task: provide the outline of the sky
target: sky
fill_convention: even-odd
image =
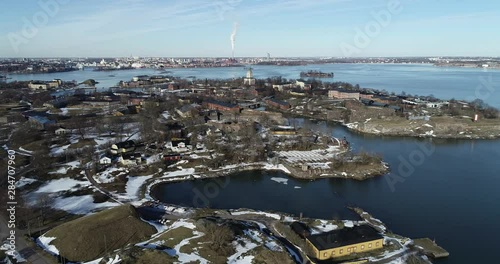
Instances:
[[[235,46],[235,57],[266,57],[268,52],[273,57],[370,57],[411,56],[500,56],[500,1],[494,0],[292,0],[88,0],[35,0],[31,1],[1,0],[0,5],[0,57],[126,57],[130,56],[151,57],[230,57],[232,52],[230,37],[236,25]]]

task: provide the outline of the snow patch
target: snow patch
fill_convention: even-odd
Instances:
[[[175,177],[180,176],[185,176],[194,174],[195,170],[194,168],[183,169],[181,168],[177,171],[169,172],[165,172],[163,176],[165,178]]]
[[[39,237],[38,237],[36,241],[38,245],[44,249],[45,250],[54,255],[59,255],[59,251],[54,245],[50,245],[51,242],[57,238],[55,237],[46,237],[43,235]]]
[[[275,165],[268,163],[267,162],[264,166],[264,169],[267,170],[278,170],[282,171],[287,174],[291,174],[291,172],[282,164]]]
[[[354,222],[349,220],[344,220],[346,221],[343,221],[345,227],[349,228],[353,228],[354,226]]]
[[[256,211],[238,211],[236,212],[231,212],[231,215],[249,215],[254,214],[259,215],[263,215],[267,217],[277,219],[275,220],[280,220],[281,218],[281,216],[277,214],[268,213],[264,212]]]
[[[16,182],[15,186],[18,188],[21,188],[25,186],[29,185],[37,181],[36,179],[22,177]]]
[[[86,187],[90,185],[91,184],[87,181],[79,181],[69,178],[62,178],[60,179],[52,180],[47,183],[39,188],[39,189],[34,192],[37,193],[54,193],[58,192],[71,190],[77,187]]]
[[[126,186],[126,194],[128,199],[133,200],[137,199],[138,198],[138,194],[141,187],[145,182],[153,177],[154,176],[150,175],[148,176],[128,177],[128,180]]]
[[[83,196],[59,197],[57,197],[52,205],[53,208],[65,211],[70,213],[75,214],[83,215],[88,214],[98,209],[113,207],[120,205],[114,202],[94,203],[92,195],[85,195]]]
[[[258,246],[258,245],[247,240],[242,240],[244,244],[244,246],[237,242],[232,243],[235,245],[236,253],[227,258],[228,259],[227,263],[232,264],[237,264],[235,263],[242,264],[251,264],[253,259],[253,256],[248,256],[242,257],[242,255],[252,250]]]

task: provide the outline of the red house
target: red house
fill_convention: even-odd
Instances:
[[[270,106],[276,108],[278,108],[282,110],[286,110],[291,108],[291,106],[288,102],[282,101],[275,99],[267,99],[265,102]]]
[[[203,102],[204,106],[211,110],[226,111],[239,111],[240,109],[239,105],[235,104],[228,103],[210,99]]]

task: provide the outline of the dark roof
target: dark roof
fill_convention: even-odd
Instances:
[[[272,98],[271,98],[267,100],[277,104],[285,106],[289,106],[290,104],[288,102],[279,100]]]
[[[389,96],[376,95],[372,98],[377,98],[385,100],[393,101],[397,101],[401,98]]]
[[[344,89],[332,89],[332,90],[344,93],[361,93],[358,91]]]
[[[307,225],[301,222],[296,222],[298,221],[294,222],[290,225],[292,230],[300,236],[308,235],[311,233]]]
[[[126,141],[118,143],[115,145],[119,148],[130,148],[135,147],[135,142],[132,140],[128,140],[130,141]]]
[[[29,111],[23,112],[23,114],[25,117],[42,116],[47,117],[51,115],[46,112],[40,111],[36,111],[32,110],[34,111]]]
[[[373,227],[366,225],[362,225],[360,226],[356,226],[352,228],[345,228],[325,233],[308,236],[307,239],[319,250],[323,250],[335,248],[364,242],[371,241],[383,238]]]
[[[238,107],[238,105],[230,103],[223,102],[211,99],[205,100],[206,103],[216,104],[222,106],[230,108],[234,108]]]
[[[41,116],[31,116],[30,119],[35,121],[41,124],[55,124],[56,122],[56,121],[48,119],[47,117]]]
[[[141,153],[125,153],[121,155],[124,160],[128,160],[140,158],[142,157]]]
[[[183,106],[178,109],[180,112],[185,113],[197,108],[199,107],[195,104],[188,104]]]
[[[177,123],[171,123],[166,125],[166,127],[170,130],[180,130],[184,129],[184,126],[176,122]]]

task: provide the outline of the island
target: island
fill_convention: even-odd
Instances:
[[[300,75],[301,78],[307,77],[324,78],[332,78],[334,77],[334,73],[326,73],[319,71],[315,71],[311,70],[307,72],[301,72]]]
[[[279,78],[257,79],[250,85],[242,78],[219,80],[140,75],[122,83],[117,90],[100,91],[96,89],[80,92],[57,94],[49,89],[51,84],[66,85],[62,80],[9,83],[4,88],[0,111],[5,118],[1,126],[6,136],[0,142],[9,153],[16,153],[16,164],[20,164],[16,189],[20,194],[18,215],[20,232],[31,247],[52,255],[46,258],[70,262],[123,260],[148,263],[152,259],[161,259],[167,262],[188,262],[194,259],[223,263],[236,259],[276,263],[333,260],[388,263],[392,261],[426,263],[432,258],[445,257],[449,254],[430,239],[413,239],[394,234],[379,220],[359,208],[353,208],[359,217],[343,219],[327,216],[320,220],[307,215],[238,208],[219,208],[206,204],[182,205],[159,199],[156,189],[162,186],[236,178],[238,173],[244,172],[273,182],[277,187],[289,178],[298,179],[306,184],[334,185],[343,184],[375,183],[390,172],[391,166],[376,147],[366,147],[355,134],[338,131],[333,123],[342,125],[356,132],[377,136],[448,137],[468,139],[498,137],[498,111],[478,101],[442,100],[436,98],[403,94],[397,95],[342,82],[302,81]],[[358,243],[348,240],[338,244],[320,241],[343,236],[367,237]],[[74,237],[77,230],[83,233],[85,242],[93,238],[96,243],[85,243],[76,248]],[[88,79],[82,86],[95,85],[99,80]]]

